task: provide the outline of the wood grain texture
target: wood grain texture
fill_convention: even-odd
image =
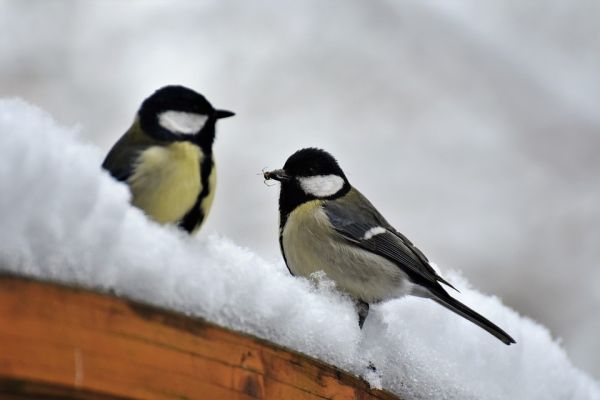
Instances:
[[[81,289],[0,275],[0,398],[5,399],[213,399],[280,399],[391,400],[397,398],[387,392],[369,389],[365,382],[316,360],[256,338],[219,327],[210,323],[153,307]]]

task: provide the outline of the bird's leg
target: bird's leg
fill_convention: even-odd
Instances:
[[[359,321],[359,325],[360,329],[362,329],[369,312],[369,304],[363,301],[360,300],[356,301],[356,305],[358,313]],[[377,374],[377,369],[372,361],[368,362],[367,370],[371,373]]]
[[[369,312],[369,304],[365,302],[359,300],[358,302],[357,300],[357,308],[359,320],[359,327],[361,330],[367,317]]]

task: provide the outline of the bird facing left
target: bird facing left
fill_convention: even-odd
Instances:
[[[350,183],[334,157],[323,149],[307,148],[298,151],[289,157],[283,168],[264,173],[264,178],[281,182],[279,203],[280,215],[280,249],[291,275],[311,277],[314,272],[322,271],[344,292],[356,301],[359,325],[362,329],[371,304],[407,295],[429,298],[482,328],[507,345],[516,342],[511,336],[487,319],[451,296],[440,283],[455,289],[435,271],[424,254],[403,235],[390,225],[371,203]]]
[[[102,165],[114,178],[127,184],[132,194],[131,203],[142,210],[151,218],[161,224],[175,224],[189,233],[197,231],[205,220],[213,201],[216,182],[215,164],[212,150],[217,120],[233,116],[233,112],[214,108],[202,95],[186,87],[173,85],[160,88],[144,101],[136,115],[132,125],[110,150]]]

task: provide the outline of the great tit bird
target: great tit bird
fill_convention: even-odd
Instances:
[[[191,234],[201,226],[207,215],[213,202],[216,180],[215,166],[212,151],[212,147],[215,136],[216,120],[233,116],[234,112],[215,109],[201,94],[182,86],[167,86],[158,90],[144,100],[131,127],[116,143],[109,152],[102,165],[115,179],[127,183],[132,194],[131,204],[141,209],[151,218],[162,224],[175,224]]]
[[[265,180],[274,179],[281,183],[279,202],[280,218],[279,240],[282,254],[291,275],[307,277],[318,271],[322,271],[335,283],[336,287],[350,295],[357,303],[360,329],[362,328],[371,304],[406,295],[412,295],[431,299],[484,329],[507,345],[516,342],[507,333],[484,317],[450,296],[441,284],[454,288],[440,276],[429,263],[425,255],[403,235],[393,228],[368,200],[350,184],[346,176],[333,156],[326,151],[314,148],[307,148],[298,151],[288,158],[283,168],[264,173]]]

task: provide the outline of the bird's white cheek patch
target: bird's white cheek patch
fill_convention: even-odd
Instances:
[[[333,174],[331,175],[322,175],[298,178],[302,190],[307,194],[317,197],[327,197],[335,194],[342,189],[344,185],[344,181],[342,177]]]
[[[385,233],[387,231],[385,228],[381,227],[374,227],[365,232],[365,233],[363,237],[364,240],[368,240],[372,238],[377,235]]]
[[[158,119],[161,126],[173,133],[186,134],[194,134],[200,131],[204,126],[208,119],[208,115],[177,111],[167,111],[160,113]]]

